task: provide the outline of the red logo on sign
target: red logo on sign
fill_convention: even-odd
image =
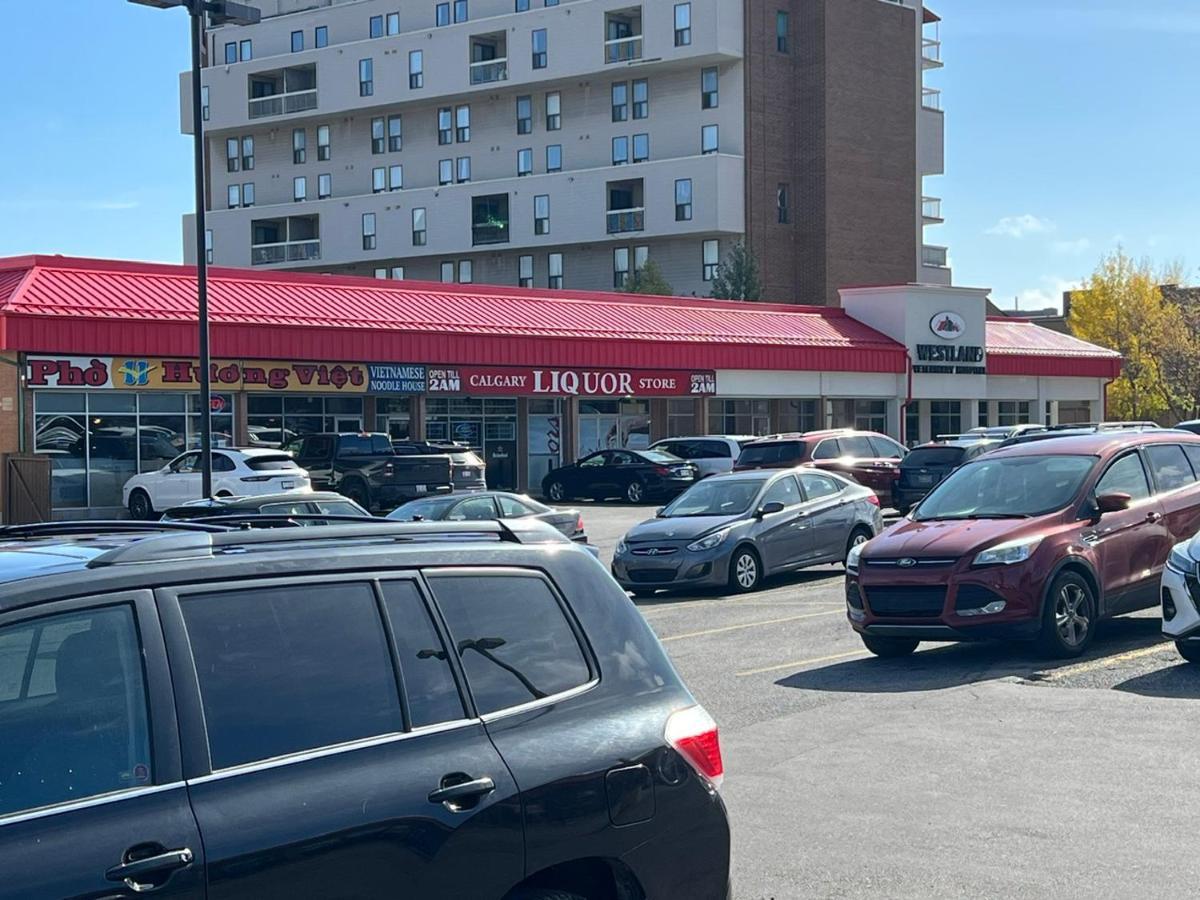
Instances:
[[[212,396],[210,399],[210,410],[214,413],[220,413],[224,411],[225,405],[225,399],[221,396]]]

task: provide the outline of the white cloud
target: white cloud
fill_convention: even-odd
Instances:
[[[1030,312],[1053,308],[1061,311],[1063,292],[1080,289],[1081,281],[1064,279],[1058,276],[1042,276],[1039,286],[1026,288],[1017,292],[1015,299],[1015,304],[1018,312]],[[992,299],[997,305],[1010,310],[1014,309],[1014,299],[1001,295]]]
[[[1067,255],[1081,255],[1091,248],[1091,243],[1089,239],[1085,238],[1081,238],[1074,240],[1054,241],[1051,246],[1055,253]]]
[[[1056,228],[1053,222],[1028,213],[1026,214],[1001,218],[996,224],[987,230],[987,234],[1006,236],[1020,239],[1031,234],[1038,234],[1052,231]]]

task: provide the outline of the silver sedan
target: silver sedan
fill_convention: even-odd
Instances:
[[[498,491],[474,491],[411,501],[395,509],[387,518],[405,521],[481,521],[532,517],[547,523],[567,537],[579,543],[588,543],[581,513],[576,509],[565,509],[548,507],[525,495]]]
[[[726,587],[735,592],[753,592],[770,575],[825,563],[844,562],[851,547],[868,540],[884,528],[876,493],[837,474],[802,467],[780,471],[753,471],[714,476],[696,484],[650,519],[632,528],[617,545],[612,570],[617,582],[636,595],[649,595],[661,588]]]

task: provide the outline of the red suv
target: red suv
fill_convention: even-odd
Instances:
[[[1177,431],[1084,434],[1018,445],[988,453],[954,471],[903,520],[849,554],[846,589],[849,619],[869,651],[881,656],[901,656],[913,652],[921,640],[946,641],[998,638],[1038,639],[1047,653],[1062,657],[1079,656],[1091,642],[1097,620],[1153,606],[1158,602],[1159,576],[1172,546],[1200,531],[1200,438]]]
[[[907,452],[904,447],[890,437],[873,432],[840,429],[776,435],[759,439],[745,445],[734,467],[735,471],[755,469],[786,468],[802,465],[824,469],[842,474],[863,485],[872,488],[885,506],[892,504],[893,487],[899,476],[899,464]]]

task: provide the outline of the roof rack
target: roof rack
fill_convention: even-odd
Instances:
[[[198,523],[213,526],[240,526],[243,530],[257,527],[266,528],[294,526],[298,527],[310,522],[365,525],[383,525],[396,521],[370,516],[337,515],[314,513],[287,514],[277,513],[261,513],[251,510],[243,513],[223,512],[189,518],[183,521],[190,523]]]
[[[114,520],[73,520],[19,525],[0,526],[0,538],[13,538],[18,539],[89,534],[127,534],[177,532],[221,533],[227,529],[208,524],[197,524],[193,522],[165,522]]]

